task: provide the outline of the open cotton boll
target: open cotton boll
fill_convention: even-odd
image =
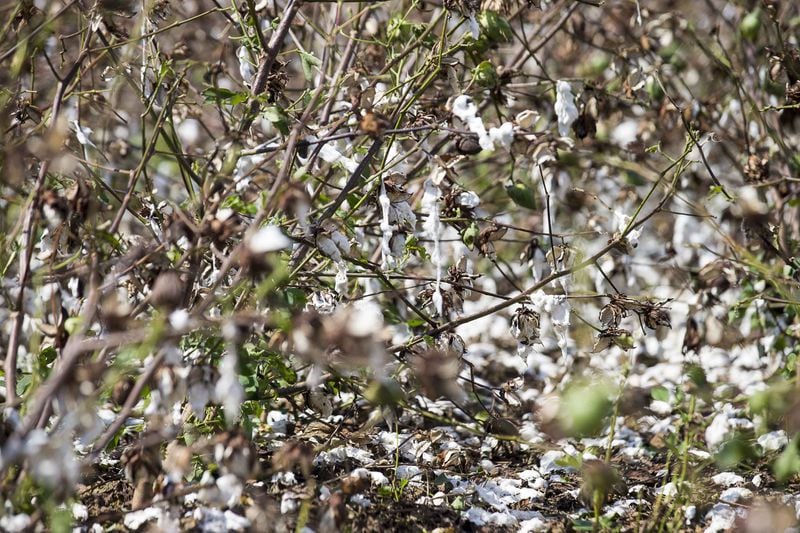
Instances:
[[[288,248],[292,246],[292,242],[276,225],[268,225],[263,227],[250,239],[249,246],[250,250],[255,253],[266,253]]]
[[[555,106],[555,110],[558,121],[558,127],[559,135],[563,137],[568,136],[570,128],[577,118],[579,114],[574,102],[574,95],[572,94],[571,87],[567,82],[559,80],[557,83],[557,94]]]
[[[530,110],[524,110],[517,115],[515,119],[517,124],[521,128],[529,128],[535,125],[539,118],[539,114],[537,112]]]
[[[179,122],[176,132],[182,144],[186,146],[193,146],[200,140],[200,124],[196,119],[188,118]]]
[[[341,163],[344,167],[344,168],[350,172],[354,172],[358,166],[357,162],[350,158],[345,156],[335,148],[325,143],[320,150],[319,157],[330,164]]]
[[[472,191],[466,191],[459,194],[457,198],[457,203],[461,206],[466,208],[473,209],[477,208],[480,204],[480,199],[477,194]]]
[[[353,305],[351,319],[347,326],[349,334],[360,337],[364,337],[381,331],[384,327],[383,316],[380,306],[376,303],[371,301],[362,300]]]
[[[215,400],[223,405],[224,414],[227,422],[231,424],[238,420],[240,416],[241,405],[245,398],[244,389],[239,381],[238,372],[238,358],[234,351],[228,350],[224,354],[219,366],[220,377],[215,386],[214,394]]]
[[[347,290],[347,269],[346,265],[343,261],[339,261],[335,263],[336,269],[336,273],[334,281],[334,287],[335,291],[339,294],[344,294]]]
[[[237,49],[237,57],[239,61],[239,72],[244,83],[249,86],[255,77],[255,68],[250,59],[250,54],[246,47],[242,46]]]
[[[467,121],[468,119],[476,116],[478,109],[472,98],[466,95],[459,95],[453,102],[452,107],[452,111],[454,115],[463,121]]]
[[[481,148],[485,150],[494,150],[494,144],[490,136],[485,127],[481,118],[477,116],[478,109],[473,99],[466,95],[460,95],[452,102],[452,111],[454,115],[464,122],[465,122],[469,130],[477,135]]]
[[[492,127],[489,132],[489,136],[493,143],[496,143],[508,150],[510,149],[514,139],[514,125],[510,122],[504,122],[499,128]]]
[[[91,135],[94,131],[90,128],[81,126],[77,120],[72,120],[70,123],[73,130],[79,143],[84,146],[91,146],[96,148],[96,146],[91,139]]]
[[[625,236],[632,248],[637,248],[642,231],[641,227],[633,229]],[[614,214],[618,221],[618,231],[621,232],[625,230],[632,219],[627,215],[621,212],[615,210]]]

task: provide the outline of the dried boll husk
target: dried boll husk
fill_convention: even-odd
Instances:
[[[178,272],[170,270],[160,273],[152,285],[150,296],[150,303],[155,307],[170,312],[183,306],[185,297],[185,285]]]
[[[627,486],[614,467],[600,460],[591,459],[583,462],[581,471],[582,483],[579,495],[580,501],[590,509],[600,508],[610,501],[611,497],[616,495],[621,496],[627,494]]]
[[[122,406],[126,401],[132,389],[135,382],[133,378],[129,376],[124,376],[117,380],[112,389],[111,398],[113,403],[117,406]]]
[[[158,446],[145,446],[141,444],[137,444],[126,449],[122,455],[120,461],[124,468],[126,479],[134,485],[134,492],[131,504],[134,509],[142,508],[152,500],[154,483],[161,472],[161,460]]]
[[[420,384],[420,388],[424,395],[433,400],[443,397],[458,402],[466,400],[466,393],[458,382],[463,363],[461,358],[455,354],[436,349],[431,349],[416,355],[412,363],[417,378]]]
[[[235,475],[242,480],[251,479],[259,472],[258,451],[254,444],[240,432],[233,430],[218,435],[212,440],[215,460],[225,471]]]
[[[313,445],[305,441],[290,440],[285,442],[281,448],[275,452],[272,458],[272,466],[274,471],[279,472],[286,472],[293,471],[297,466],[306,478],[310,473],[316,453]]]

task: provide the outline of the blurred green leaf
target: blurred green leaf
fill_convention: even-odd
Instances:
[[[489,61],[483,61],[476,66],[472,71],[472,77],[474,82],[483,87],[492,87],[496,86],[499,78],[493,64]]]
[[[665,402],[669,402],[670,395],[668,389],[662,386],[655,386],[650,392],[653,399],[659,401]]]
[[[800,454],[798,454],[798,436],[797,434],[775,461],[773,465],[773,472],[777,481],[782,484],[800,472]]]
[[[247,101],[249,94],[248,92],[237,92],[221,87],[207,87],[202,93],[207,102],[214,102],[221,104],[229,105],[233,106]]]
[[[490,40],[494,42],[502,42],[511,40],[513,37],[513,33],[509,24],[505,19],[498,14],[492,11],[484,11],[479,14],[478,20],[483,34]]]
[[[298,50],[301,60],[301,64],[305,79],[310,82],[313,77],[313,67],[321,66],[321,60],[314,56],[313,54]]]
[[[506,192],[514,203],[520,206],[532,210],[537,210],[536,194],[534,189],[520,182],[515,181],[505,186]]]
[[[737,433],[731,438],[724,442],[715,457],[718,467],[723,470],[728,470],[743,466],[755,460],[758,456],[752,444],[751,440],[742,435]]]
[[[559,408],[558,419],[561,427],[567,435],[578,437],[593,436],[599,434],[605,426],[607,417],[611,414],[613,389],[608,383],[601,381],[589,381],[579,380],[568,385],[562,396]]]

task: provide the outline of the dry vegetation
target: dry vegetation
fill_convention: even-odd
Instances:
[[[351,0],[23,0],[0,5],[0,165],[0,355],[0,530],[5,531],[511,531],[781,531],[796,524],[800,502],[800,373],[800,258],[800,7],[795,1],[461,0],[358,2]]]

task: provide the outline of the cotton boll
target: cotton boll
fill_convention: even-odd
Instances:
[[[250,239],[249,246],[250,250],[255,253],[266,253],[288,248],[292,245],[292,241],[287,237],[283,233],[276,225],[268,225],[263,227]]]
[[[223,405],[226,420],[231,424],[240,418],[240,414],[241,405],[244,400],[244,390],[238,378],[238,359],[234,351],[228,350],[224,355],[219,366],[220,377],[215,388],[215,400]]]
[[[195,119],[190,118],[180,121],[176,131],[176,132],[182,144],[186,146],[192,146],[196,144],[200,137],[200,123]]]
[[[242,46],[237,51],[237,56],[239,60],[239,71],[244,83],[249,86],[255,77],[255,68],[250,59],[250,54],[246,47]]]
[[[457,198],[457,203],[462,207],[470,209],[474,209],[478,207],[480,203],[480,199],[477,194],[471,191],[466,191],[459,194]]]
[[[75,132],[76,138],[81,145],[88,146],[96,147],[91,138],[93,131],[91,128],[81,126],[77,120],[72,120],[70,124],[74,132]]]
[[[317,240],[316,244],[318,249],[326,256],[334,260],[334,262],[341,262],[342,258],[341,252],[332,239],[326,236],[320,236]]]
[[[452,107],[452,111],[454,115],[463,121],[466,121],[470,118],[476,116],[478,109],[472,98],[466,95],[459,95],[453,102]]]
[[[505,122],[500,127],[496,128],[494,127],[490,129],[489,136],[493,143],[496,143],[508,150],[510,149],[514,139],[514,128],[513,124],[509,122]]]
[[[494,150],[494,144],[483,123],[482,119],[477,116],[478,109],[472,98],[466,95],[460,95],[452,102],[452,110],[453,114],[465,123],[470,131],[478,135],[479,145],[486,150]]]
[[[557,94],[555,106],[555,110],[558,121],[558,128],[559,134],[563,137],[568,136],[570,128],[577,118],[579,114],[574,102],[574,96],[572,93],[571,86],[565,81],[559,80],[557,84]]]
[[[531,127],[535,125],[539,118],[539,114],[537,112],[530,110],[526,110],[521,112],[517,115],[515,119],[518,126],[526,129]]]
[[[626,147],[630,144],[636,141],[637,134],[639,126],[637,122],[633,120],[626,120],[615,127],[612,131],[610,136],[613,143],[622,148]]]
[[[348,282],[346,264],[342,261],[336,263],[336,270],[337,270],[334,281],[334,287],[335,291],[339,294],[345,294],[347,291],[347,280]]]

